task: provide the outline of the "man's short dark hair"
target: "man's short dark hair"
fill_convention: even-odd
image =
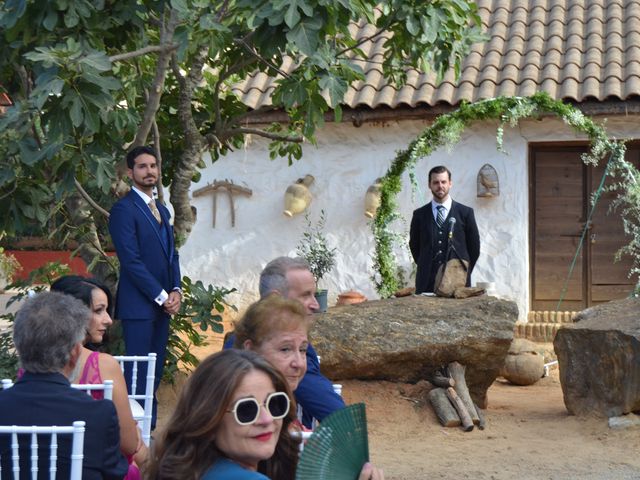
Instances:
[[[428,182],[430,183],[432,179],[432,175],[435,174],[447,173],[448,174],[448,178],[450,181],[452,176],[450,171],[447,167],[440,165],[441,166],[436,166],[432,168],[429,172],[428,177]]]
[[[127,153],[126,158],[127,167],[130,169],[133,169],[135,165],[135,159],[139,156],[143,154],[148,154],[152,156],[157,159],[157,156],[155,151],[152,147],[148,146],[138,146],[135,147]]]

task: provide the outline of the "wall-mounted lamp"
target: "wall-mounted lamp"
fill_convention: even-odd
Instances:
[[[308,188],[315,180],[312,175],[305,175],[305,177],[298,179],[295,183],[288,186],[285,193],[284,204],[284,210],[283,212],[286,216],[291,217],[304,211],[310,205],[312,198],[311,194]]]
[[[477,197],[494,197],[499,196],[499,182],[498,175],[494,167],[489,164],[485,164],[480,169],[477,176]]]
[[[382,178],[380,177],[375,180],[375,181],[367,190],[364,201],[365,212],[365,216],[369,218],[374,218],[379,207],[381,202],[381,196]]]

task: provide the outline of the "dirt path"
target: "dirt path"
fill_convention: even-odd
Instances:
[[[568,415],[563,404],[562,393],[556,370],[533,386],[517,387],[500,380],[496,381],[489,391],[489,407],[485,412],[487,427],[483,432],[477,429],[466,433],[458,428],[442,428],[431,408],[422,401],[410,401],[412,391],[415,387],[384,382],[344,381],[344,397],[349,402],[366,401],[372,461],[384,467],[386,480],[441,479],[555,479],[640,479],[640,429],[616,430],[610,429],[605,418],[578,418]]]

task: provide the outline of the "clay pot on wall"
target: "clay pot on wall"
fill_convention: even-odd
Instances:
[[[305,175],[305,178],[300,178],[286,189],[284,201],[285,206],[283,212],[286,216],[291,217],[297,214],[304,212],[311,203],[312,197],[308,188],[313,182],[315,178],[311,175]]]
[[[374,218],[379,207],[381,202],[381,184],[382,178],[377,178],[376,180],[367,190],[364,201],[365,212],[365,216],[369,218]]]

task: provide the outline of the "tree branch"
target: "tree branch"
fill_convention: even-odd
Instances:
[[[225,137],[228,138],[238,135],[254,134],[259,136],[273,140],[278,140],[297,143],[300,143],[304,141],[304,137],[300,136],[294,136],[282,135],[258,129],[241,127],[241,128],[230,129],[225,132]]]
[[[77,189],[80,194],[84,199],[86,201],[95,209],[101,213],[106,217],[109,218],[109,213],[94,201],[81,185],[75,177],[74,179],[74,183]]]
[[[290,75],[285,72],[278,67],[273,64],[257,53],[254,47],[250,46],[243,37],[242,39],[234,39],[235,42],[241,45],[252,55],[259,61],[275,71],[279,74],[285,78],[288,78]]]
[[[164,83],[170,60],[174,51],[173,49],[166,49],[160,53],[156,67],[156,71],[145,110],[143,118],[134,140],[131,146],[133,147],[145,144],[152,126],[152,122],[159,108],[161,98],[164,88]],[[160,45],[168,45],[174,34],[178,21],[177,13],[171,8],[169,15],[169,20],[161,26],[160,39]]]
[[[220,131],[222,127],[222,123],[220,103],[220,92],[223,82],[233,74],[247,67],[255,62],[255,59],[251,60],[248,59],[231,66],[227,71],[219,74],[219,77],[214,88],[214,110],[216,122],[216,131]]]
[[[158,180],[156,186],[159,201],[164,205],[164,195],[162,181],[162,156],[160,140],[160,134],[158,126],[154,116],[152,124],[153,139],[154,145],[154,149],[156,153],[157,157],[158,169]]]
[[[178,44],[168,44],[166,45],[158,45],[148,46],[134,51],[110,56],[109,59],[112,63],[118,62],[145,55],[149,53],[162,52],[160,53],[169,52],[178,48]]]

